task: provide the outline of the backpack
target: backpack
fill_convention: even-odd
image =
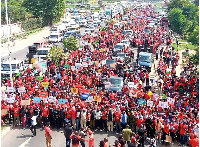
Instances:
[[[79,140],[77,136],[75,135],[73,135],[72,138],[72,144],[75,145],[79,144]]]
[[[100,142],[99,146],[102,147],[104,147],[105,144],[103,140],[101,141]]]

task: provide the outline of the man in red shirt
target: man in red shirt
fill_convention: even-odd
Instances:
[[[20,123],[19,114],[19,110],[20,110],[18,106],[15,106],[14,111],[14,126],[13,127],[17,126],[16,125],[16,123],[19,127]]]
[[[175,139],[176,132],[178,131],[178,125],[174,119],[172,123],[171,121],[170,128],[170,135],[172,138],[172,145]]]
[[[195,135],[194,134],[194,139],[191,139],[190,137],[189,144],[190,146],[193,147],[199,147],[199,138]]]
[[[47,122],[47,118],[49,115],[49,110],[46,106],[45,104],[44,107],[42,109],[42,117],[43,125],[46,126]]]
[[[45,131],[46,143],[47,147],[51,147],[51,143],[52,137],[50,128],[50,124],[48,121],[45,127],[44,126]]]
[[[120,134],[121,130],[121,121],[120,123],[121,117],[121,111],[120,113],[118,109],[114,114],[115,125],[116,127],[116,132],[119,132]]]
[[[104,110],[106,109],[103,109],[102,114],[102,124],[103,130],[107,131],[107,111]]]
[[[186,136],[187,138],[186,133],[187,129],[188,131],[188,127],[186,123],[187,122],[182,122],[184,123],[181,123],[179,127],[180,127],[180,144],[184,145],[186,142],[186,138],[187,140]]]

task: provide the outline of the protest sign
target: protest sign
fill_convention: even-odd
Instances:
[[[117,64],[114,63],[109,65],[111,66],[109,67],[115,68],[115,65]]]
[[[159,101],[159,105],[158,106],[162,108],[168,108],[168,102],[165,102]]]
[[[42,76],[38,76],[37,75],[36,80],[41,81],[43,80],[43,77]]]
[[[133,90],[130,90],[129,92],[129,96],[132,97],[136,96],[137,93]]]
[[[102,66],[106,64],[106,60],[102,60]]]
[[[134,82],[128,82],[128,86],[130,87],[134,87]]]
[[[55,102],[56,101],[56,97],[50,96],[48,98],[49,103],[50,102]]]
[[[146,104],[146,100],[144,99],[137,99],[138,105],[142,105]]]
[[[101,102],[101,97],[99,96],[94,96],[94,101]]]
[[[124,92],[122,90],[121,92],[117,92],[117,96],[123,96],[124,94]]]
[[[81,63],[75,63],[75,67],[78,69],[82,66]]]
[[[85,102],[93,102],[94,101],[93,96],[89,96],[88,99],[87,98]]]
[[[18,87],[18,92],[21,93],[26,92],[25,87],[20,87],[19,89]]]
[[[41,97],[43,98],[48,97],[48,92],[41,92],[40,94],[40,98]]]
[[[76,67],[75,66],[71,66],[71,70],[74,71]]]
[[[49,82],[42,82],[42,87],[48,87],[49,86]]]
[[[153,101],[147,100],[147,106],[152,107],[153,107]]]
[[[7,87],[7,92],[15,92],[15,88],[13,87]]]
[[[82,65],[84,67],[88,67],[88,64],[85,62],[83,62]]]
[[[1,116],[5,116],[8,112],[8,110],[6,109],[2,109],[1,112]]]
[[[30,100],[21,100],[21,105],[30,105]]]
[[[169,104],[174,104],[175,100],[173,98],[167,97],[167,102],[171,103]]]
[[[1,91],[6,91],[6,86],[2,86],[1,89]]]
[[[65,104],[67,100],[65,99],[59,99],[58,102],[60,104]]]
[[[41,99],[40,97],[34,97],[34,103],[40,103]]]
[[[15,97],[9,97],[11,98],[7,98],[7,103],[14,103],[15,101]]]
[[[70,65],[66,64],[65,63],[64,68],[70,68]]]
[[[71,88],[71,92],[74,93],[78,93],[78,88]]]
[[[84,99],[88,99],[89,95],[90,94],[84,93],[83,92],[81,98]]]

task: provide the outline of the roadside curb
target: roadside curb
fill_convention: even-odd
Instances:
[[[2,130],[1,133],[1,138],[7,134],[7,131],[8,133],[11,129],[11,127],[9,125],[8,127],[4,127],[6,128]]]

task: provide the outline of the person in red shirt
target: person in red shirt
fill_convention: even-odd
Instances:
[[[106,120],[107,116],[107,111],[104,110],[106,109],[103,109],[102,114],[102,124],[103,130],[107,131],[107,118]]]
[[[51,133],[50,124],[48,121],[46,125],[44,128],[45,132],[46,142],[47,147],[51,147],[51,143],[52,137]]]
[[[137,119],[136,124],[137,124],[136,128],[136,132],[138,132],[139,129],[142,123],[143,125],[144,122],[143,117],[141,115],[139,119]]]
[[[73,107],[71,112],[71,116],[73,128],[76,128],[76,122],[77,112],[75,108],[76,107]]]
[[[193,147],[199,147],[199,139],[195,134],[193,139],[190,138],[189,143],[190,146]]]
[[[172,145],[175,139],[176,132],[178,131],[178,125],[174,119],[172,123],[171,121],[170,128],[170,135],[172,138]]]
[[[89,135],[89,141],[88,144],[89,142],[89,147],[94,147],[94,135],[92,131],[90,130],[88,131]]]
[[[45,127],[47,123],[47,119],[49,115],[49,110],[46,106],[45,104],[44,107],[42,109],[42,118],[43,124]]]
[[[12,127],[16,127],[17,124],[19,126],[20,125],[19,112],[20,109],[17,105],[14,109],[14,126]]]
[[[183,123],[181,123],[179,127],[180,127],[180,144],[184,145],[186,142],[186,138],[187,140],[186,136],[187,138],[186,133],[188,129],[188,127],[185,121],[184,123]]]
[[[114,119],[116,128],[116,132],[119,132],[120,134],[121,130],[121,120],[120,122],[121,118],[121,111],[120,113],[118,109],[114,114]]]

